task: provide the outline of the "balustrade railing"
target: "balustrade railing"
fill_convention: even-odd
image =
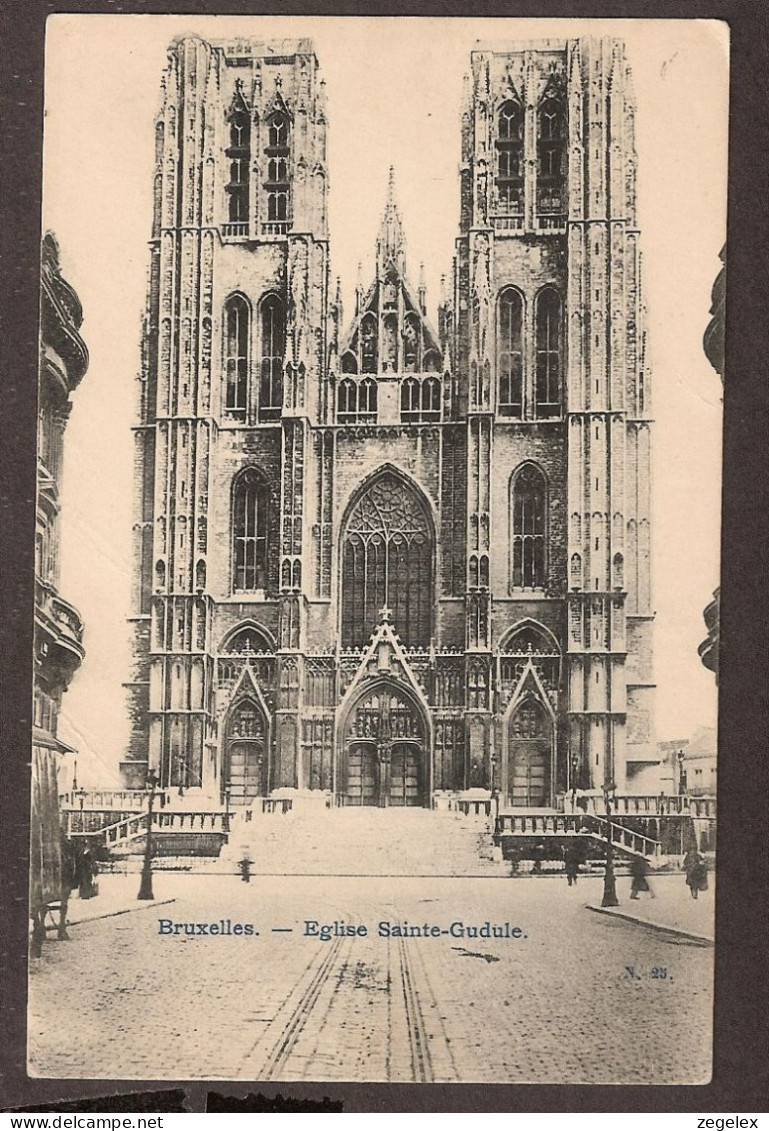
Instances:
[[[227,814],[221,811],[161,811],[152,813],[152,835],[189,832],[226,833],[228,828]],[[146,835],[148,816],[146,812],[133,814],[94,830],[78,828],[80,813],[69,809],[66,815],[66,835],[99,837],[104,845],[110,848],[117,848]]]
[[[223,224],[221,229],[223,238],[242,238],[248,236],[249,228],[248,222],[228,222]]]
[[[287,233],[290,228],[290,221],[272,221],[262,223],[261,228],[263,235],[282,235]]]
[[[129,811],[134,809],[138,811],[146,809],[147,803],[147,791],[140,789],[117,789],[113,790],[71,790],[60,794],[60,808],[75,810]],[[166,791],[155,791],[155,805],[161,807],[170,803],[170,794]]]
[[[661,847],[659,842],[636,831],[594,814],[555,814],[501,813],[496,822],[496,835],[527,835],[543,837],[563,835],[586,834],[596,837],[604,844],[608,843],[610,837],[614,846],[638,855],[655,856],[659,854]]]
[[[681,815],[701,819],[715,819],[717,806],[715,796],[696,797],[687,795],[617,795],[612,802],[612,811],[617,816],[652,816],[657,817],[675,815]],[[567,794],[559,800],[559,808],[566,812],[605,814],[605,803],[601,794],[579,795],[573,803],[571,795]]]

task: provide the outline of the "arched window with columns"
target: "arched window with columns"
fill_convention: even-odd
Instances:
[[[533,463],[526,463],[516,471],[511,480],[510,495],[511,557],[510,589],[529,588],[544,588],[546,579],[547,557],[547,484],[543,471]]]
[[[233,591],[238,592],[253,592],[267,589],[267,549],[268,493],[266,483],[261,473],[251,466],[240,473],[234,482],[232,498],[232,527]]]
[[[225,302],[223,314],[224,359],[225,377],[225,412],[244,419],[247,411],[248,397],[249,343],[250,338],[251,308],[246,298],[240,294],[233,294]]]
[[[261,421],[277,420],[281,415],[283,394],[283,368],[286,344],[286,332],[284,305],[276,294],[268,294],[262,300],[259,307],[261,344],[261,367],[259,409],[259,417]]]
[[[552,417],[561,415],[562,359],[562,307],[560,295],[554,286],[545,286],[537,295],[535,305],[536,363],[535,412],[537,417]]]
[[[500,294],[498,303],[497,356],[498,408],[500,415],[519,417],[523,415],[523,298],[519,291],[512,287],[506,287]]]

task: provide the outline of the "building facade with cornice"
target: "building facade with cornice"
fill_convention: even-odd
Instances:
[[[132,734],[123,770],[128,784],[141,785],[150,766],[163,782],[236,807],[281,790],[342,805],[429,806],[469,791],[497,792],[506,807],[551,808],[563,792],[614,785],[628,793],[658,759],[653,729],[650,467],[651,418],[636,212],[635,103],[622,43],[611,39],[560,40],[472,50],[461,121],[460,217],[453,274],[431,323],[423,283],[408,276],[403,225],[392,174],[378,235],[374,279],[359,281],[347,320],[329,270],[327,120],[324,83],[311,41],[209,43],[192,36],[171,45],[156,125],[155,200],[135,452],[134,670],[129,688]]]
[[[88,367],[88,350],[79,332],[84,317],[77,294],[61,273],[58,244],[50,232],[43,239],[41,269],[40,341],[38,389],[37,482],[35,565],[34,683],[32,742],[32,776],[30,864],[31,909],[37,914],[50,903],[59,899],[61,883],[59,792],[59,757],[72,750],[58,737],[58,723],[63,695],[84,659],[83,626],[79,612],[60,594],[60,513],[64,433],[71,406],[71,398]],[[34,945],[40,949],[39,923]]]

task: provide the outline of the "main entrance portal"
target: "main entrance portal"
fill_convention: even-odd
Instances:
[[[420,711],[400,689],[386,683],[358,702],[348,717],[341,748],[337,788],[338,803],[347,806],[427,806],[429,802],[429,783],[426,730]]]

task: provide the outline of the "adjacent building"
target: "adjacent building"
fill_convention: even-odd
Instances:
[[[123,770],[128,785],[141,785],[150,766],[163,782],[238,806],[281,789],[343,805],[432,805],[467,790],[497,791],[505,806],[548,808],[563,791],[613,785],[629,793],[658,761],[653,725],[650,464],[651,412],[636,213],[635,102],[622,42],[612,39],[555,40],[472,50],[461,119],[460,219],[453,270],[431,323],[423,282],[410,274],[394,176],[385,194],[373,279],[359,280],[348,318],[329,272],[327,115],[324,85],[311,41],[207,41],[188,36],[170,48],[156,133],[151,261],[137,421],[131,740]]]
[[[35,576],[34,689],[32,740],[31,893],[33,911],[60,897],[60,841],[58,769],[60,755],[71,749],[58,738],[58,721],[62,697],[84,657],[82,621],[77,611],[59,592],[59,523],[64,432],[71,405],[71,395],[79,384],[88,366],[88,351],[79,332],[84,317],[77,295],[61,274],[58,245],[52,234],[47,232],[42,245],[38,417]]]

